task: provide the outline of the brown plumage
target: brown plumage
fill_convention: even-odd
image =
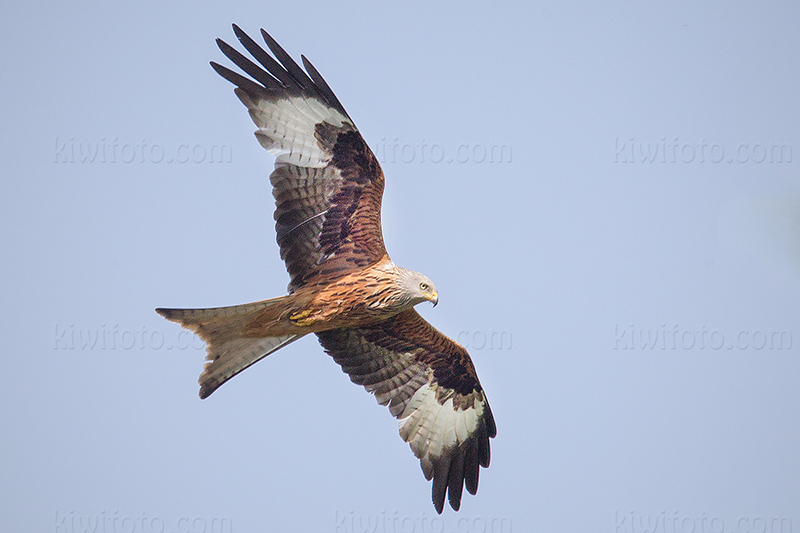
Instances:
[[[343,107],[316,69],[303,56],[304,72],[266,32],[260,31],[273,57],[234,24],[234,32],[255,63],[219,39],[218,46],[249,78],[213,62],[211,67],[236,86],[235,93],[247,108],[258,129],[255,136],[276,158],[276,167],[270,178],[273,188],[277,241],[291,279],[287,296],[238,306],[207,309],[156,309],[161,315],[197,333],[207,343],[207,362],[199,380],[201,399],[208,396],[229,379],[267,355],[309,333],[315,333],[325,350],[338,362],[354,383],[364,386],[399,419],[401,437],[409,443],[428,480],[432,480],[432,499],[437,512],[442,512],[446,495],[453,509],[458,510],[464,485],[471,494],[476,494],[480,467],[489,467],[491,438],[497,434],[494,419],[467,350],[436,330],[412,309],[423,301],[439,302],[433,283],[423,275],[393,264],[383,243],[380,212],[385,177],[375,157]]]

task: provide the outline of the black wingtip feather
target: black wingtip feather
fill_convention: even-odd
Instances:
[[[316,92],[315,87],[312,81],[309,77],[280,45],[262,28],[260,31],[265,42],[277,59],[281,63],[288,73],[303,89]]]
[[[432,499],[435,509],[439,515],[443,512],[445,497],[448,485],[448,475],[450,468],[451,458],[447,455],[445,455],[434,464],[434,471],[432,489]]]
[[[489,438],[485,422],[481,422],[477,438],[479,445],[479,464],[483,467],[488,467],[490,463],[490,449]]]
[[[488,437],[495,438],[497,435],[497,430],[495,421],[491,410],[487,401],[486,406],[486,411],[484,416],[486,420]]]
[[[233,26],[234,32],[239,41],[252,56],[273,76],[285,87],[291,87],[300,90],[303,88],[298,85],[281,65],[273,58],[259,45],[235,24]]]
[[[448,474],[448,497],[450,505],[455,511],[459,511],[464,483],[464,466],[466,453],[462,446],[454,450],[455,455],[450,464],[450,470]]]
[[[221,76],[249,94],[254,95],[261,95],[267,97],[269,96],[265,88],[251,80],[215,62],[211,61],[210,64],[213,69]]]
[[[246,73],[265,87],[275,89],[281,88],[280,82],[231,46],[221,39],[217,39],[216,41],[219,48],[229,59]]]
[[[477,443],[473,440],[469,440],[466,452],[465,477],[465,486],[470,494],[475,495],[477,492],[480,468],[478,458]]]
[[[303,55],[300,56],[304,67],[313,81],[319,89],[323,96],[327,99],[329,104],[337,108],[347,116],[348,116],[341,103],[335,95],[327,83],[310,61]]]
[[[306,93],[335,108],[344,115],[349,118],[341,103],[319,73],[307,59],[301,56],[306,72],[291,57],[264,29],[260,30],[265,43],[271,52],[272,56],[249,36],[237,24],[232,24],[233,32],[242,45],[259,64],[252,61],[220,38],[215,40],[222,53],[256,82],[212,62],[214,69],[221,75],[248,93],[263,95],[280,91]],[[259,84],[263,85],[258,89]]]

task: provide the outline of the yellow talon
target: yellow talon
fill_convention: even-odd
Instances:
[[[313,311],[307,309],[293,314],[288,318],[297,325],[304,326],[309,325],[315,322],[315,319],[306,320],[312,313]]]

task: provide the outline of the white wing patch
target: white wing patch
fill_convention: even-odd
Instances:
[[[320,146],[316,137],[316,124],[324,122],[339,128],[345,125],[355,128],[343,114],[313,98],[306,98],[298,96],[288,97],[279,97],[274,100],[263,98],[253,99],[240,89],[236,89],[236,94],[248,108],[252,119],[258,128],[255,134],[259,141],[265,149],[276,157],[276,164],[289,164],[304,167],[320,168],[326,166],[332,155]]]
[[[444,450],[451,450],[467,441],[478,430],[479,420],[484,410],[484,402],[475,402],[474,406],[463,409],[455,409],[452,396],[442,405],[437,398],[437,388],[435,384],[427,383],[418,389],[408,402],[399,420],[399,432],[401,437],[409,443],[414,454],[420,459],[424,474],[428,480],[433,476],[433,463],[444,455]]]

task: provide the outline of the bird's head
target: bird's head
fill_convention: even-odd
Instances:
[[[405,269],[399,268],[399,276],[401,280],[403,295],[412,306],[425,301],[431,301],[435,307],[438,302],[438,293],[434,284],[427,276],[417,272]]]

